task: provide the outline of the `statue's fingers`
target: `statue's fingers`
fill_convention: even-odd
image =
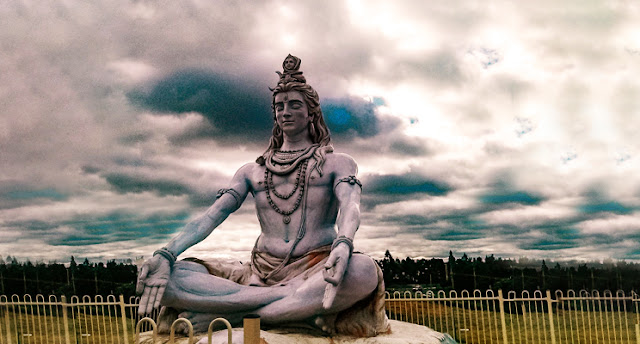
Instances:
[[[153,311],[155,303],[157,298],[158,290],[158,286],[153,286],[151,289],[147,305],[148,311],[149,313]]]
[[[329,269],[325,269],[323,272],[323,276],[325,281],[333,285],[338,285],[341,279],[339,275],[336,272],[336,271],[335,267],[333,267]]]
[[[324,265],[325,269],[328,269],[335,266],[339,256],[332,254],[331,253]]]
[[[148,273],[148,267],[145,263],[141,269],[139,274],[138,277],[136,287],[136,293],[139,294],[143,293],[144,285],[144,281],[147,277]]]
[[[166,287],[166,285],[163,285],[158,288],[157,296],[156,294],[156,299],[153,306],[154,309],[158,309],[160,307],[160,303],[164,294]]]
[[[143,315],[148,313],[147,307],[149,299],[151,288],[145,285],[143,293],[140,299],[139,310],[139,314]]]

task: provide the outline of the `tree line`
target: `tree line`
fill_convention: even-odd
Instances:
[[[405,289],[409,288],[423,290],[433,289],[442,290],[496,290],[501,289],[505,291],[562,290],[614,290],[635,291],[640,289],[640,264],[621,261],[604,260],[603,262],[572,262],[561,264],[557,262],[548,266],[546,261],[521,258],[518,261],[491,256],[471,258],[464,254],[458,259],[450,252],[448,259],[415,259],[411,258],[399,259],[393,257],[390,252],[386,251],[384,258],[378,261],[383,271],[385,286],[389,289]]]
[[[552,263],[548,265],[546,261],[521,258],[518,261],[491,256],[471,258],[464,254],[458,259],[450,252],[448,259],[435,258],[427,259],[406,258],[402,259],[394,258],[388,250],[383,259],[377,260],[382,270],[386,287],[390,290],[474,290],[501,289],[505,291],[562,290],[614,290],[635,291],[640,289],[640,264],[621,261],[606,260],[602,262],[594,262]],[[85,258],[79,265],[73,256],[68,263],[20,262],[8,255],[5,260],[0,257],[0,295],[38,295],[101,295],[105,297],[109,295],[123,295],[126,299],[134,295],[138,266],[130,259],[119,262],[113,261],[94,263]]]
[[[69,264],[38,262],[34,265],[31,261],[20,262],[8,255],[5,260],[0,257],[0,294],[4,295],[23,294],[35,295],[39,294],[46,295],[65,295],[69,297],[75,295],[101,295],[105,297],[109,295],[123,295],[127,299],[135,294],[135,283],[137,276],[137,266],[130,260],[117,263],[113,260],[106,263],[91,263],[87,258],[79,265],[72,255]]]

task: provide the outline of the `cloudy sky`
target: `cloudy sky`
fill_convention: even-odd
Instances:
[[[70,255],[95,260],[148,256],[212,203],[217,189],[225,186],[236,169],[263,153],[271,127],[269,86],[274,86],[285,55],[299,55],[307,81],[318,90],[336,150],[352,155],[359,164],[359,176],[364,184],[361,227],[356,237],[356,248],[378,258],[388,249],[397,257],[446,257],[451,249],[455,255],[546,258],[555,260],[612,258],[640,261],[640,140],[635,135],[640,126],[640,5],[635,1],[576,0],[562,1],[262,1],[258,2],[186,1],[53,1],[27,0],[2,2],[0,12],[0,255],[23,259],[68,261]],[[184,254],[246,260],[260,229],[250,199],[207,239]]]

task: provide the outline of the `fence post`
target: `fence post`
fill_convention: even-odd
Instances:
[[[12,344],[11,333],[11,328],[9,312],[9,308],[8,299],[4,299],[8,302],[5,305],[5,318],[6,334],[7,342],[8,344]]]
[[[69,332],[68,315],[67,303],[65,294],[61,296],[61,301],[63,317],[63,324],[65,339],[65,343],[67,344],[71,344]]]
[[[550,290],[547,290],[546,293],[547,307],[548,305],[549,322],[550,326],[551,342],[552,344],[556,344],[555,330],[554,327],[553,314],[552,307],[553,301],[551,298],[551,294]]]
[[[119,302],[121,311],[122,319],[123,330],[124,338],[124,343],[127,344],[129,343],[128,338],[129,340],[127,328],[126,313],[126,309],[123,295],[119,295]]]
[[[502,330],[503,342],[504,344],[508,344],[508,340],[507,333],[505,315],[505,311],[503,294],[501,289],[498,290],[499,303],[500,315]]]

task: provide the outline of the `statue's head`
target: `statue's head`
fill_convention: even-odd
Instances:
[[[271,106],[274,122],[274,126],[272,132],[272,136],[270,140],[269,149],[276,149],[282,146],[283,142],[283,132],[276,121],[275,104],[275,99],[277,94],[285,92],[298,92],[304,100],[307,107],[309,116],[312,117],[308,127],[309,135],[312,142],[325,146],[329,145],[330,141],[330,135],[329,130],[324,120],[317,92],[309,85],[299,69],[301,60],[295,56],[289,55],[283,63],[283,73],[277,72],[281,77],[276,87],[272,89],[272,101]]]

